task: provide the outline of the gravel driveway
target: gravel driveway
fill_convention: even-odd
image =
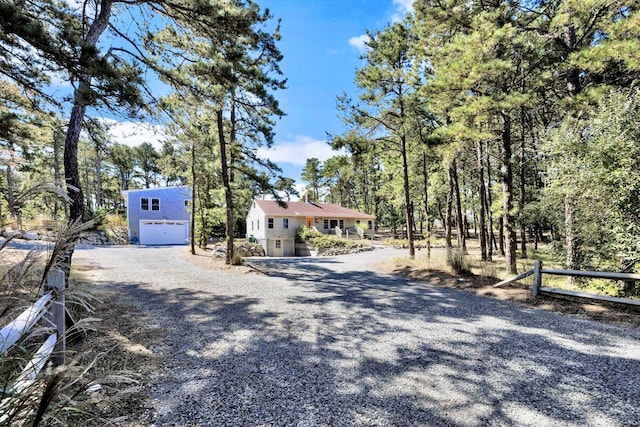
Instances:
[[[438,288],[375,272],[372,268],[379,259],[399,255],[392,249],[332,258],[253,259],[249,262],[268,274],[236,274],[202,269],[185,260],[186,247],[96,247],[76,250],[74,262],[94,267],[88,273],[94,281],[116,289],[152,315],[168,335],[164,345],[153,350],[166,356],[166,367],[148,386],[156,413],[153,422],[156,426],[234,425],[241,426],[487,426],[640,426],[640,330],[585,321],[478,296],[453,289]]]

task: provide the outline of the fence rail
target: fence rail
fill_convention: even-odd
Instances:
[[[53,270],[48,275],[43,290],[43,295],[33,304],[0,330],[0,356],[5,357],[12,347],[17,343],[37,325],[44,323],[45,327],[53,330],[44,341],[10,386],[5,388],[3,392],[5,396],[0,402],[0,424],[7,420],[9,409],[13,400],[27,390],[35,381],[38,375],[50,359],[56,366],[65,363],[66,338],[65,323],[65,277],[63,271]]]
[[[548,269],[543,269],[541,260],[536,260],[534,264],[534,268],[511,278],[506,279],[492,286],[497,287],[520,280],[531,275],[534,275],[533,284],[531,289],[534,299],[540,293],[561,295],[612,302],[629,305],[640,306],[640,300],[637,300],[600,295],[592,294],[576,291],[560,289],[548,287],[542,287],[542,274],[565,276],[599,278],[614,280],[633,281],[640,281],[640,275],[636,274],[613,272],[584,271],[580,270]]]

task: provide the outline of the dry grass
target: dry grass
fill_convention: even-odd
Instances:
[[[61,419],[65,425],[101,426],[112,425],[131,427],[151,424],[152,408],[144,386],[155,371],[159,370],[162,365],[162,356],[152,350],[162,343],[163,332],[137,308],[119,299],[117,295],[103,289],[94,289],[93,292],[101,301],[95,305],[94,315],[102,320],[95,325],[95,330],[88,332],[79,340],[70,346],[70,352],[80,366],[87,366],[84,396],[77,405],[82,411],[66,413]]]
[[[80,273],[75,272],[67,293],[67,307],[71,315],[77,322],[68,336],[66,365],[53,369],[49,368],[42,372],[27,392],[11,402],[8,425],[91,426],[119,425],[128,426],[149,425],[130,420],[140,420],[150,415],[149,406],[142,387],[148,377],[160,364],[160,358],[151,350],[154,344],[161,341],[162,332],[150,326],[137,309],[118,300],[117,296],[84,283]],[[39,297],[39,285],[47,260],[46,254],[4,247],[0,252],[0,271],[2,296],[0,300],[0,322],[5,324]],[[36,332],[0,359],[1,384],[7,387],[41,342],[41,336]],[[96,316],[104,320],[97,323]]]
[[[471,266],[471,275],[457,275],[447,263],[446,250],[442,248],[432,249],[431,256],[427,257],[424,251],[416,251],[416,258],[412,260],[407,257],[397,257],[379,267],[383,271],[406,276],[436,286],[455,288],[492,298],[511,301],[539,308],[593,320],[615,323],[640,328],[640,311],[636,308],[619,305],[541,296],[533,299],[529,289],[532,284],[532,276],[510,285],[494,288],[494,284],[505,278],[510,277],[506,272],[504,257],[494,256],[493,262],[481,262],[478,247],[470,246],[468,254]],[[518,271],[523,272],[532,268],[537,254],[544,258],[544,253],[531,251],[530,258],[518,260]],[[545,276],[545,286],[569,288],[566,278]],[[561,267],[548,260],[545,265],[549,267]]]
[[[195,256],[190,253],[190,248],[184,248],[183,257],[191,263],[203,268],[221,271],[227,271],[242,274],[250,273],[255,271],[250,267],[242,264],[236,265],[226,265],[224,256],[215,256],[210,249],[206,249],[196,248],[196,252]]]

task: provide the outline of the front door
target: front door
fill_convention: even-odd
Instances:
[[[306,226],[310,228],[313,227],[313,218],[311,217],[307,217],[306,220]]]
[[[283,247],[282,243],[283,243],[281,239],[276,239],[274,242],[274,249],[273,256],[276,257],[282,257],[284,253]]]

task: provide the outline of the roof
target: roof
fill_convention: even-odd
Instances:
[[[359,219],[375,219],[375,216],[346,208],[335,204],[323,203],[286,202],[287,208],[280,206],[277,201],[265,200],[256,200],[255,202],[262,210],[266,215],[289,216],[320,217],[352,218]]]
[[[175,192],[180,191],[181,194],[185,194],[191,197],[191,191],[190,187],[186,186],[174,186],[172,187],[161,187],[147,188],[126,190],[122,190],[121,193],[125,196],[131,193],[148,193],[169,191],[173,191]]]

